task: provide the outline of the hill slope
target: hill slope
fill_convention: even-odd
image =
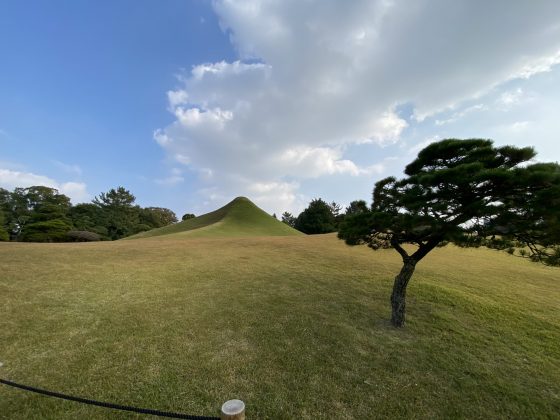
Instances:
[[[137,239],[168,235],[177,235],[193,237],[220,237],[243,236],[283,236],[302,235],[302,233],[277,220],[261,209],[245,197],[237,197],[231,202],[219,209],[192,219],[185,220],[179,223],[148,231],[132,236],[126,239]]]

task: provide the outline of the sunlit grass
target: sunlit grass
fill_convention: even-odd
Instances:
[[[560,410],[560,271],[493,251],[448,247],[434,251],[420,263],[409,287],[407,327],[399,331],[389,326],[389,297],[393,278],[401,265],[397,254],[390,250],[374,252],[364,247],[349,248],[332,235],[316,236],[203,239],[171,239],[164,237],[107,243],[75,244],[0,244],[0,362],[0,377],[66,393],[120,403],[211,416],[227,398],[244,399],[249,418],[337,418],[556,418]],[[131,415],[39,396],[0,386],[0,418],[137,418]]]

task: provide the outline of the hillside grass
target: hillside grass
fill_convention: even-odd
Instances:
[[[191,238],[220,237],[265,236],[293,236],[302,235],[302,233],[281,222],[259,208],[246,197],[238,197],[231,202],[219,209],[209,213],[171,225],[137,234],[125,239],[137,239],[168,235],[174,235],[187,236]]]
[[[559,418],[560,406],[560,271],[494,251],[448,247],[436,250],[420,263],[409,287],[407,327],[398,331],[389,325],[389,298],[393,277],[401,266],[397,253],[391,250],[374,252],[364,247],[348,247],[331,235],[257,238],[183,239],[178,234],[165,237],[107,243],[59,244],[0,243],[0,348],[0,377],[70,394],[119,403],[201,415],[216,415],[223,401],[238,397],[246,402],[248,419],[485,418]],[[0,417],[21,419],[135,418],[139,416],[35,395],[0,385]]]

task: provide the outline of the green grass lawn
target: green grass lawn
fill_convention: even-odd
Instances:
[[[448,247],[436,250],[420,263],[409,287],[407,327],[399,331],[389,326],[389,298],[393,277],[401,266],[397,253],[391,250],[374,252],[364,247],[348,247],[332,235],[189,239],[187,235],[169,235],[141,240],[80,244],[44,244],[0,243],[0,357],[2,378],[62,392],[111,402],[202,415],[216,415],[223,401],[238,397],[246,402],[249,419],[488,418],[558,418],[560,414],[560,271],[493,251]],[[0,385],[0,417],[20,419],[134,418],[138,416],[35,395]]]

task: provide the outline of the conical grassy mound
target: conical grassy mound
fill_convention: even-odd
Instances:
[[[174,238],[185,236],[196,238],[203,237],[262,236],[281,236],[302,235],[302,233],[277,220],[258,207],[247,198],[243,197],[237,197],[222,208],[195,218],[186,220],[179,223],[141,233],[130,237],[127,239],[136,239],[170,235]]]

